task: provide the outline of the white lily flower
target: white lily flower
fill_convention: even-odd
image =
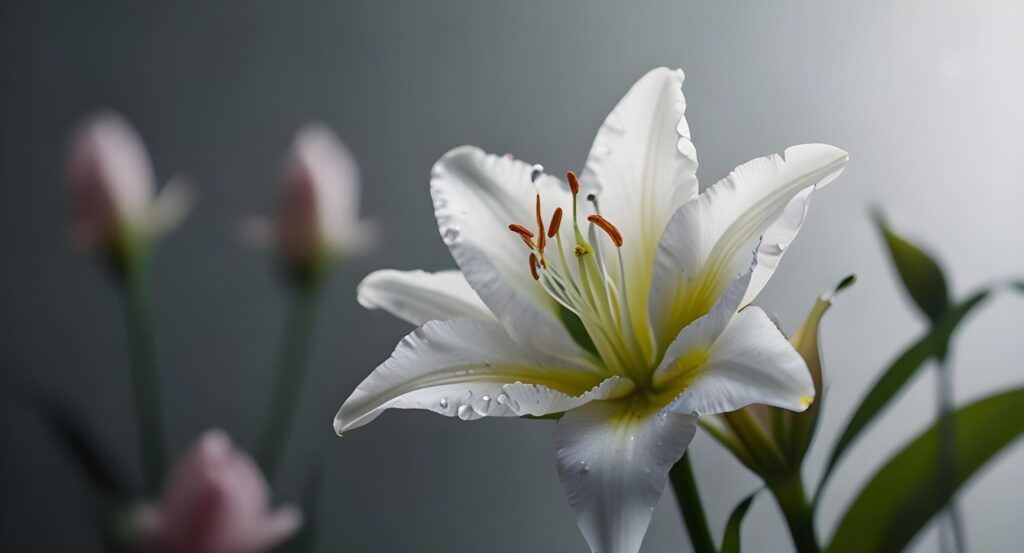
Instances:
[[[377,272],[360,284],[360,303],[389,310],[419,326],[347,399],[333,423],[338,434],[366,424],[387,408],[419,408],[467,420],[490,416],[535,416],[565,412],[554,432],[560,476],[590,548],[603,553],[636,553],[672,467],[694,436],[696,417],[737,410],[754,402],[802,411],[813,401],[814,387],[806,364],[760,308],[746,306],[763,287],[801,225],[812,191],[834,179],[845,167],[848,153],[828,145],[803,145],[744,164],[702,194],[698,194],[697,160],[684,115],[683,71],[658,68],[645,75],[630,90],[601,126],[580,179],[570,172],[565,183],[524,162],[463,146],[448,153],[434,166],[431,187],[440,232],[462,272],[437,274]]]

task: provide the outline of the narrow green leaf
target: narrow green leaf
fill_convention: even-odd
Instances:
[[[954,485],[940,485],[938,465],[939,453],[939,423],[933,426],[895,456],[875,474],[853,502],[840,522],[827,553],[864,552],[900,552],[928,522],[949,502],[956,490],[992,458],[1024,432],[1024,387],[982,399],[958,410],[952,415],[956,439],[956,471]]]
[[[949,310],[951,302],[945,278],[939,265],[929,256],[916,246],[892,231],[879,214],[875,214],[876,223],[883,235],[892,260],[906,290],[917,305],[933,322],[937,322]]]
[[[743,520],[757,493],[755,492],[739,503],[733,511],[728,520],[724,531],[721,549],[721,553],[740,553],[741,549],[741,528]]]
[[[852,444],[860,435],[897,395],[929,358],[942,359],[945,355],[951,337],[957,326],[968,313],[988,296],[989,290],[984,290],[975,294],[952,310],[922,338],[908,349],[884,372],[864,398],[847,424],[834,447],[819,486],[819,494],[838,462]]]
[[[780,413],[786,430],[783,434],[785,441],[781,444],[792,466],[800,467],[812,440],[817,425],[819,412],[824,401],[822,360],[820,351],[819,332],[820,323],[824,315],[832,305],[836,294],[857,282],[854,274],[843,279],[832,291],[820,296],[811,309],[802,325],[789,340],[807,364],[812,376],[815,390],[815,400],[804,412],[799,413],[778,409],[772,410]]]

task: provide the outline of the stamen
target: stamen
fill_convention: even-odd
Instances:
[[[579,193],[580,185],[578,179],[576,175],[573,171],[567,171],[567,178],[571,192],[572,192],[573,196],[577,195]]]
[[[577,257],[582,257],[592,252],[589,248],[582,244],[579,244],[574,249],[574,255]]]
[[[536,221],[539,229],[538,236],[538,251],[541,253],[543,262],[543,254],[546,243],[545,227],[542,219],[540,194],[538,193],[536,197]]]
[[[531,253],[529,257],[529,261],[530,269],[532,275],[534,279],[539,281],[540,279],[537,268],[537,257],[535,253]]]
[[[552,238],[558,233],[563,214],[563,210],[560,208],[556,208],[551,219],[547,235],[550,238]]]
[[[534,237],[534,233],[528,229],[518,224],[510,224],[508,228],[519,236],[530,250],[534,250],[536,247],[532,239]]]
[[[592,214],[586,219],[606,232],[617,247],[621,247],[623,244],[623,237],[619,230],[610,222],[608,220],[597,214]]]

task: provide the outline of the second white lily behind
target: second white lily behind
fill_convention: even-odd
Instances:
[[[461,270],[436,273],[377,271],[360,284],[359,301],[367,307],[385,309],[420,327],[401,341],[392,356],[365,379],[343,405],[334,422],[338,434],[368,423],[387,408],[418,408],[468,420],[489,416],[538,416],[565,412],[554,430],[559,474],[590,548],[601,553],[636,553],[673,464],[679,460],[695,433],[697,416],[734,411],[754,402],[802,411],[813,401],[814,385],[804,361],[760,308],[747,306],[765,285],[803,222],[811,193],[836,177],[846,167],[847,153],[830,145],[811,144],[791,147],[783,154],[750,161],[699,195],[696,155],[684,114],[683,71],[658,68],[639,79],[601,126],[581,177],[568,173],[566,183],[525,162],[463,146],[451,151],[434,165],[431,187],[440,233]]]

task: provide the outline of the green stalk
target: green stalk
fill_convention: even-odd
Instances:
[[[707,519],[696,483],[688,451],[673,467],[670,472],[670,480],[674,490],[676,499],[684,520],[689,538],[692,544],[695,553],[713,553],[717,552],[710,530]]]
[[[303,382],[315,315],[319,287],[316,282],[310,281],[295,285],[287,320],[270,411],[261,436],[258,450],[258,458],[268,481],[272,483],[288,436]]]
[[[821,553],[815,534],[813,509],[811,503],[807,500],[802,479],[797,469],[796,473],[769,484],[769,488],[776,500],[785,518],[796,549],[798,553]]]
[[[143,467],[145,491],[148,496],[158,495],[164,472],[165,454],[161,415],[159,376],[157,368],[148,290],[148,255],[141,253],[125,264],[122,283],[131,361],[131,376],[136,410],[138,439]]]
[[[962,521],[959,511],[952,493],[956,486],[956,440],[954,420],[952,415],[954,408],[952,373],[945,359],[945,351],[938,361],[938,396],[940,409],[939,418],[939,456],[938,471],[939,485],[947,489],[950,493],[950,501],[946,508],[953,540],[954,552],[961,553],[966,551]]]

